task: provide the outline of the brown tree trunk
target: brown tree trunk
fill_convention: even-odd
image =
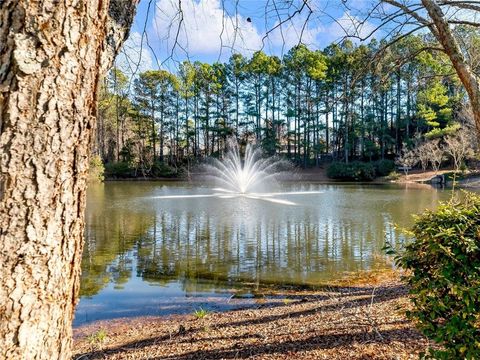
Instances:
[[[61,0],[6,0],[0,2],[0,262],[0,359],[70,359],[71,337],[71,325],[78,291],[81,255],[83,242],[85,196],[88,161],[95,123],[97,92],[100,75],[107,69],[128,32],[138,0]]]
[[[443,48],[445,52],[450,59],[456,72],[465,88],[469,97],[476,126],[478,135],[480,136],[480,86],[478,77],[473,72],[466,62],[459,45],[452,32],[440,6],[433,0],[423,0],[421,1],[433,23],[430,28],[432,32]]]

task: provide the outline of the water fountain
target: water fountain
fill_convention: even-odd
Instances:
[[[224,186],[216,190],[238,194],[247,194],[264,190],[266,186],[271,187],[273,181],[275,184],[280,175],[291,168],[291,164],[287,161],[274,157],[265,157],[260,147],[255,147],[250,144],[246,145],[244,160],[242,161],[239,147],[236,141],[231,140],[228,147],[228,151],[226,155],[222,160],[212,159],[213,164],[205,165],[206,171],[215,183]]]
[[[292,164],[288,161],[279,158],[274,156],[266,157],[260,147],[256,147],[250,144],[246,145],[245,155],[243,161],[240,152],[239,144],[233,139],[229,141],[228,150],[224,158],[220,159],[211,159],[211,163],[202,166],[207,179],[217,186],[212,189],[215,193],[209,194],[187,195],[169,195],[155,197],[159,199],[190,198],[207,197],[215,197],[224,199],[241,197],[250,199],[267,201],[287,205],[296,205],[294,202],[277,197],[287,195],[300,195],[317,194],[322,192],[316,191],[286,192],[279,191],[275,192],[267,191],[277,186],[280,178],[288,172],[292,173]]]

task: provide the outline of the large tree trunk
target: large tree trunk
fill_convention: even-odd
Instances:
[[[433,0],[420,0],[427,11],[433,23],[430,27],[433,34],[442,46],[445,52],[450,59],[456,72],[465,88],[469,97],[476,126],[478,135],[480,136],[480,86],[478,77],[473,72],[466,62],[459,45],[452,32],[440,6]]]
[[[138,0],[90,0],[86,1],[58,0],[0,0],[0,258],[0,359],[70,359],[71,337],[71,326],[79,285],[79,278],[84,226],[85,192],[89,156],[95,123],[97,90],[100,76],[108,67],[128,32]]]

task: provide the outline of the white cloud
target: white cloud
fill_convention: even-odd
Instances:
[[[301,42],[313,49],[322,48],[342,39],[348,37],[355,42],[359,42],[361,38],[368,37],[376,27],[373,24],[367,21],[362,22],[360,17],[352,15],[349,11],[344,11],[335,21],[330,18],[312,16],[305,26],[306,15],[298,15],[282,25],[282,32],[279,27],[269,35],[268,39],[270,44],[277,49],[284,44],[284,49],[287,51],[292,47],[298,44],[301,36]],[[378,33],[373,35],[378,37]],[[328,19],[329,23],[324,22]]]
[[[154,30],[161,41],[161,50],[163,54],[169,54],[175,44],[177,54],[184,50],[189,55],[216,55],[225,47],[222,51],[228,53],[232,47],[236,52],[248,54],[260,48],[262,44],[261,36],[253,24],[241,15],[231,15],[223,11],[220,0],[185,0],[181,2],[181,13],[179,7],[180,2],[176,0],[157,0],[153,25]]]
[[[275,47],[282,47],[287,51],[294,46],[299,44],[300,42],[312,48],[318,47],[317,37],[322,31],[324,27],[318,26],[311,20],[307,20],[306,16],[294,16],[291,20],[284,23],[279,27],[275,28],[279,24],[278,20],[274,25],[275,30],[268,35],[269,42]]]
[[[151,69],[153,64],[152,58],[146,42],[144,40],[142,46],[142,35],[138,32],[132,32],[124,44],[120,52],[115,61],[116,67],[120,69],[125,74],[130,77],[135,74]]]
[[[350,37],[354,41],[358,41],[367,37],[371,35],[375,28],[373,24],[367,21],[363,21],[359,18],[350,14],[348,11],[345,11],[342,16],[328,26],[322,31],[323,35],[323,39],[328,43],[340,40],[345,37]],[[378,38],[378,34],[373,34],[373,36],[377,35]]]

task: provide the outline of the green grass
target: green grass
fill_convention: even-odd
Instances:
[[[105,330],[103,329],[99,329],[99,330],[93,333],[88,336],[87,337],[88,342],[92,345],[96,345],[101,344],[105,342],[107,338],[107,334]]]
[[[200,308],[195,310],[193,314],[197,319],[201,319],[206,317],[209,313],[209,311],[204,309],[200,307]]]

